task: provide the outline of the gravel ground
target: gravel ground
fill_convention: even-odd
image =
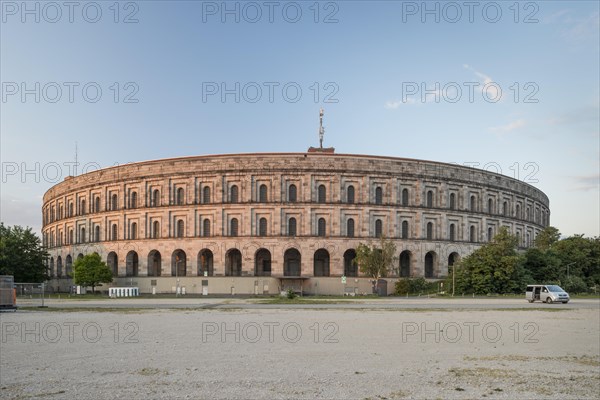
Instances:
[[[326,309],[322,310],[255,309],[241,310],[160,310],[93,312],[22,311],[0,314],[1,335],[0,354],[0,399],[44,398],[145,399],[193,398],[278,399],[298,398],[373,399],[427,398],[456,399],[490,398],[509,399],[598,399],[600,391],[600,313],[598,309],[559,309],[560,305],[549,310],[423,311]]]

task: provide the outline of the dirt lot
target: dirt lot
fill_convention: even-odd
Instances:
[[[474,398],[597,399],[600,392],[600,314],[598,309],[563,309],[559,306],[541,310],[430,311],[334,309],[321,310],[258,309],[238,310],[143,310],[55,312],[47,311],[23,311],[1,314],[0,398],[11,399],[41,398],[48,399],[77,398],[111,399],[200,398],[337,398],[377,399],[416,398]]]

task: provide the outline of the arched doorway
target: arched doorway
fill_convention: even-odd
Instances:
[[[456,252],[452,252],[448,257],[448,274],[450,274],[453,269],[455,263],[459,261],[460,259],[460,257],[458,253]]]
[[[301,255],[299,251],[295,248],[291,248],[286,250],[284,254],[284,276],[301,276]]]
[[[314,269],[313,273],[315,277],[326,276],[330,276],[330,261],[329,252],[325,249],[320,249],[315,252],[314,257]]]
[[[344,275],[347,277],[358,277],[358,267],[354,260],[356,257],[356,251],[353,249],[347,249],[344,254]]]
[[[425,278],[434,278],[434,267],[435,259],[436,257],[435,252],[431,251],[425,255]]]
[[[57,259],[57,267],[56,265],[57,271],[57,276],[58,278],[62,278],[62,260],[61,256],[58,256]]]
[[[255,257],[255,271],[254,269],[255,276],[271,276],[271,254],[269,250],[262,248],[256,252]]]
[[[109,267],[113,275],[113,277],[117,277],[118,275],[118,258],[116,253],[114,252],[110,252],[107,257],[107,264]]]
[[[152,250],[148,255],[148,276],[152,276],[154,277],[161,276],[162,264],[160,251],[159,253],[157,250]]]
[[[411,254],[408,250],[404,250],[406,251],[401,252],[399,259],[400,267],[400,277],[410,277],[411,255]]]
[[[226,254],[225,276],[241,276],[242,266],[242,257],[241,252],[237,249],[230,249]]]
[[[205,272],[207,276],[213,276],[213,259],[214,259],[212,251],[208,249],[204,249],[199,252],[198,257],[198,276],[205,276]]]
[[[68,278],[72,278],[72,259],[71,255],[67,255],[65,259],[65,273]]]
[[[172,256],[171,271],[172,276],[183,277],[181,276],[186,276],[187,266],[187,257],[185,251],[178,249],[173,252]]]
[[[130,277],[134,276],[138,276],[138,265],[139,265],[137,252],[133,251],[131,251],[127,254],[126,259],[126,276]]]

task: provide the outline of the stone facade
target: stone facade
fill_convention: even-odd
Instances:
[[[66,179],[45,192],[43,208],[43,241],[51,256],[48,266],[56,287],[70,284],[66,276],[75,258],[95,251],[113,268],[118,286],[135,280],[143,291],[171,292],[176,280],[193,292],[200,292],[202,280],[209,281],[214,293],[235,291],[234,287],[244,287],[243,292],[276,292],[282,287],[280,277],[303,277],[308,291],[317,292],[320,282],[324,291],[338,292],[340,288],[327,282],[345,275],[362,288],[362,280],[352,263],[353,249],[382,235],[396,241],[398,261],[394,276],[438,278],[448,275],[448,266],[489,240],[502,225],[518,236],[520,247],[529,247],[539,231],[549,224],[549,201],[543,192],[518,180],[477,169],[422,160],[358,155],[316,153],[239,154],[178,158],[143,162],[108,168]]]

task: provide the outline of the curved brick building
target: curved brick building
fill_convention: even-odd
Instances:
[[[67,179],[48,190],[44,195],[43,214],[43,240],[51,256],[48,264],[52,288],[66,290],[71,283],[68,275],[76,258],[95,251],[110,265],[116,278],[112,285],[135,285],[143,292],[173,292],[177,286],[187,293],[202,293],[202,285],[211,293],[273,293],[290,286],[312,293],[370,292],[369,279],[361,276],[352,262],[357,244],[372,241],[381,235],[396,240],[398,262],[389,284],[397,277],[441,278],[447,275],[449,265],[488,241],[502,225],[518,236],[521,248],[529,246],[539,231],[549,224],[549,202],[545,194],[532,186],[506,176],[471,168],[429,161],[389,157],[337,154],[325,151],[310,151],[305,153],[239,154],[203,156],[156,160],[103,169]],[[341,275],[348,277],[346,285],[341,282]]]

